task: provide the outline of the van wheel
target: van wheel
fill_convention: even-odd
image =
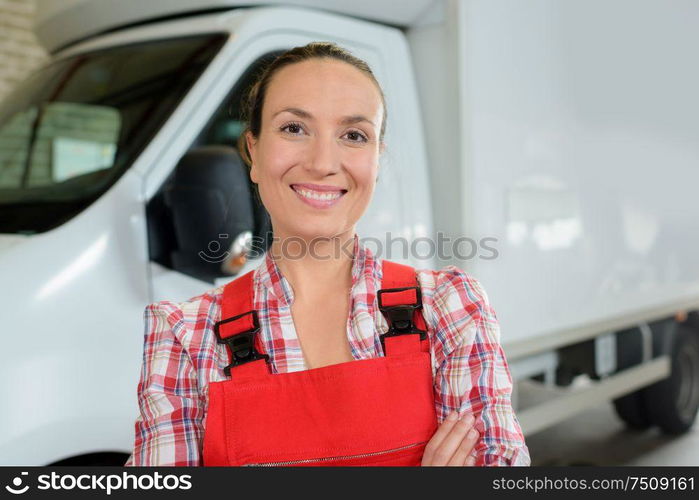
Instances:
[[[613,402],[615,410],[620,419],[624,421],[629,428],[636,430],[645,430],[652,426],[652,422],[648,413],[645,408],[643,397],[643,389],[637,391],[616,399]]]
[[[699,332],[684,324],[677,324],[677,329],[671,352],[671,372],[670,376],[647,387],[644,391],[644,403],[651,421],[656,424],[667,434],[675,435],[684,433],[691,428],[696,418],[699,407]]]
[[[626,423],[629,428],[636,430],[645,430],[653,425],[645,405],[644,398],[644,387],[633,392],[613,400],[614,407],[619,418]],[[616,332],[617,352],[617,366],[620,371],[637,365],[643,361],[643,353],[642,336],[639,328],[635,327]]]
[[[117,452],[96,452],[67,458],[48,464],[48,466],[123,466],[128,459],[130,455],[125,453]]]

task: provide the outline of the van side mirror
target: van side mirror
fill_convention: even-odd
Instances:
[[[149,240],[151,258],[175,270],[204,281],[213,282],[217,278],[236,274],[251,250],[264,250],[267,234],[270,230],[269,218],[263,207],[253,197],[247,169],[235,148],[225,146],[205,146],[192,149],[183,156],[161,191],[148,205]]]

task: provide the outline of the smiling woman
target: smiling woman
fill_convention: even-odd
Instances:
[[[313,43],[286,52],[273,61],[250,91],[247,112],[249,124],[240,140],[239,148],[272,222],[274,239],[260,267],[214,290],[181,303],[162,301],[146,307],[147,332],[139,394],[141,415],[137,421],[134,451],[126,465],[527,465],[531,460],[510,401],[512,382],[500,344],[497,320],[478,281],[452,265],[440,270],[423,270],[376,258],[360,243],[355,227],[373,197],[386,125],[386,107],[381,89],[368,65],[332,43]],[[297,244],[292,256],[288,242]]]

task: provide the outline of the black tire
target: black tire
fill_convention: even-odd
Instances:
[[[52,466],[123,466],[129,457],[128,454],[117,452],[100,452],[71,457],[47,465]]]
[[[613,402],[615,410],[620,419],[625,422],[630,429],[641,431],[650,428],[653,424],[651,420],[644,401],[644,387],[633,392],[616,399]],[[620,371],[642,363],[643,357],[642,334],[638,328],[631,328],[616,333],[617,351],[617,367]]]
[[[675,333],[670,354],[671,358],[671,373],[669,377],[653,384],[645,389],[643,397],[645,407],[652,422],[660,427],[666,434],[675,435],[687,432],[695,422],[699,405],[699,332],[685,324],[677,324],[677,329]]]
[[[643,398],[643,389],[637,391],[614,400],[613,402],[615,410],[620,419],[623,420],[630,429],[641,431],[650,428],[653,424],[648,412],[646,410]]]

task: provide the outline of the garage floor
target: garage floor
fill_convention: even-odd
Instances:
[[[526,438],[534,466],[563,465],[611,465],[664,466],[699,466],[699,422],[685,435],[678,437],[667,437],[656,428],[641,432],[628,430],[616,415],[611,403],[585,412],[567,421]]]

